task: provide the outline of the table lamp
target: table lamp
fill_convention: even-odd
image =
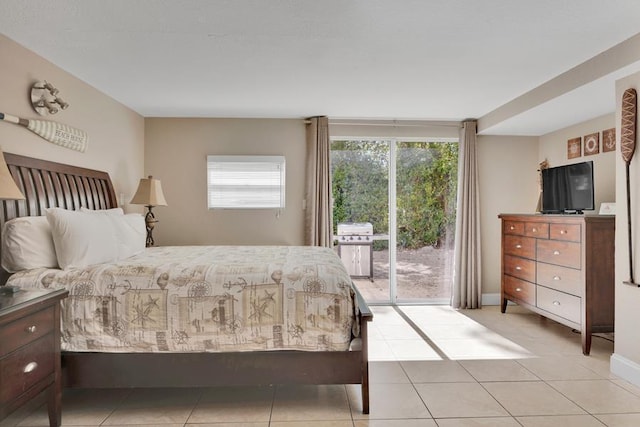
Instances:
[[[154,245],[154,240],[152,234],[153,229],[157,221],[151,209],[156,206],[167,206],[167,204],[162,191],[160,180],[156,179],[149,175],[148,178],[141,178],[137,190],[130,203],[133,204],[145,205],[148,209],[148,210],[145,216],[146,230],[147,231],[146,246],[149,247]]]

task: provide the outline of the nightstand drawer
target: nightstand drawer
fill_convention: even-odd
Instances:
[[[19,348],[24,345],[37,339],[51,332],[54,324],[54,309],[50,307],[14,321],[3,326],[0,330],[0,356],[7,354]]]
[[[0,402],[7,403],[19,396],[34,385],[50,376],[51,382],[54,383],[55,360],[54,351],[55,347],[54,334],[49,334],[10,354],[0,360]]]
[[[537,306],[546,311],[579,324],[581,323],[581,298],[550,289],[542,286],[537,286]]]
[[[59,427],[61,418],[61,370],[60,347],[60,301],[68,296],[68,291],[63,289],[23,290],[9,295],[0,295],[0,421],[43,392],[47,392],[47,407],[50,425]]]

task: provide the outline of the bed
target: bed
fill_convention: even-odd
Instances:
[[[78,283],[59,270],[42,269],[19,272],[8,277],[9,284],[59,287],[70,285],[70,297],[64,302],[62,320],[63,339],[62,372],[64,386],[79,388],[164,387],[195,387],[285,384],[361,384],[362,413],[369,413],[367,324],[374,317],[350,279],[307,280],[319,271],[341,269],[340,259],[328,248],[294,247],[204,247],[150,248],[139,255],[119,261],[114,266],[95,266],[104,277],[112,277],[101,284],[96,271],[83,272],[85,285],[74,288]],[[6,153],[5,159],[12,175],[26,197],[25,201],[2,200],[0,225],[17,217],[43,216],[47,208],[61,208],[76,211],[82,208],[105,212],[118,206],[108,173]],[[250,267],[250,271],[239,274],[241,261],[231,267],[202,265],[210,260],[225,259],[262,259],[269,267]],[[112,318],[117,310],[128,310],[139,323],[131,338],[121,339],[122,327]],[[196,306],[199,316],[179,314],[164,317],[150,314],[155,308],[175,306],[179,313]],[[211,290],[210,276],[220,276],[224,290]],[[277,314],[271,307],[273,302],[289,307],[284,314]],[[175,251],[184,258],[183,265],[167,260],[166,256],[175,256]],[[88,339],[75,337],[80,329],[94,334]],[[328,324],[333,324],[343,335],[330,336]],[[325,266],[313,267],[308,263],[313,259],[327,261]],[[153,270],[152,279],[140,279],[142,270]],[[153,290],[145,288],[139,280],[151,282]],[[247,344],[239,350],[232,345],[235,341]],[[80,325],[77,320],[82,309],[86,312]],[[109,337],[102,339],[98,332],[106,332]],[[125,277],[113,280],[114,274],[121,274]],[[165,291],[175,287],[174,296]],[[212,332],[215,337],[205,337],[205,332]],[[241,329],[248,335],[236,334]],[[145,342],[143,335],[153,338]]]

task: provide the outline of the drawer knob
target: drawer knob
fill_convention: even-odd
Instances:
[[[517,249],[521,249],[522,247],[522,245],[518,244],[516,246]]]
[[[521,292],[522,290],[522,289],[518,287],[514,290],[517,292]]]
[[[32,325],[26,328],[26,332],[31,333],[35,333],[37,329],[35,325]]]
[[[563,235],[567,233],[567,231],[565,230],[561,230],[560,233],[561,234]]]
[[[553,301],[553,305],[558,306],[562,305],[561,304],[559,301],[555,300]]]
[[[510,226],[510,230],[514,230],[516,228],[514,226]]]
[[[537,232],[537,228],[534,227],[532,230],[534,233]]]
[[[556,281],[560,281],[561,279],[561,277],[556,275],[557,276],[553,276],[553,280]]]
[[[560,255],[560,251],[556,250],[554,250],[553,253],[555,255]]]
[[[518,271],[521,271],[522,269],[522,267],[518,266],[517,266],[514,268]]]
[[[30,373],[37,369],[38,365],[36,362],[30,362],[24,367],[23,372],[26,373]]]

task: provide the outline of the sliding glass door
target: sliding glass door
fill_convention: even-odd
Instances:
[[[332,142],[331,156],[334,204],[334,226],[338,234],[337,249],[360,291],[369,303],[448,303],[450,297],[455,219],[455,205],[457,185],[457,140],[425,140],[371,139],[363,140],[337,139]],[[372,236],[367,238],[363,227],[358,225],[371,223]],[[340,236],[341,233],[353,233],[353,236]],[[373,262],[369,272],[369,254]]]
[[[390,142],[382,140],[332,140],[331,156],[334,209],[334,229],[338,235],[338,244],[337,249],[363,296],[368,302],[389,302],[390,295],[389,224],[389,184]],[[361,232],[365,227],[345,226],[348,224],[371,224],[371,237]]]
[[[395,145],[395,206],[396,235],[395,272],[396,302],[420,302],[447,303],[450,299],[451,291],[455,226],[455,209],[457,185],[457,159],[458,149],[457,142],[437,141],[397,141]]]

